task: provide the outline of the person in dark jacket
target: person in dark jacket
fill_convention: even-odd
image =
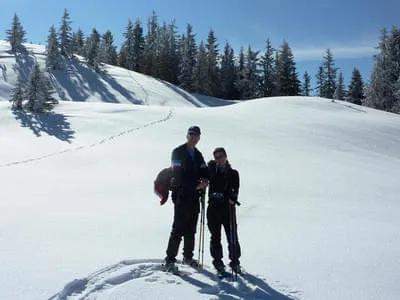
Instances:
[[[239,257],[241,256],[241,251],[237,235],[237,230],[235,205],[240,203],[237,200],[239,189],[239,175],[238,171],[232,168],[227,159],[227,155],[225,149],[221,147],[215,149],[213,153],[215,159],[208,162],[209,180],[209,199],[207,211],[207,223],[211,235],[210,246],[211,255],[213,259],[212,263],[219,273],[225,272],[225,266],[223,262],[223,251],[221,243],[221,229],[223,226],[227,239],[230,262],[230,266],[234,272],[241,273]]]
[[[205,189],[208,184],[207,176],[208,176],[207,166],[200,151],[195,147],[199,141],[201,132],[199,126],[193,126],[188,129],[187,137],[187,142],[179,146],[173,150],[172,155],[173,188],[172,199],[174,203],[174,219],[166,253],[165,266],[167,271],[174,271],[178,269],[175,265],[177,255],[182,237],[184,238],[183,256],[183,263],[196,266],[197,262],[193,258],[193,254],[198,216],[200,209],[200,201],[199,192]]]

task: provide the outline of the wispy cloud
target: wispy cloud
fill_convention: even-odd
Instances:
[[[377,49],[373,46],[343,46],[341,47],[331,47],[324,48],[320,47],[310,48],[296,48],[292,49],[295,57],[296,61],[319,60],[323,57],[326,53],[327,48],[330,49],[335,59],[340,58],[340,59],[347,58],[361,58],[370,57],[377,53]]]

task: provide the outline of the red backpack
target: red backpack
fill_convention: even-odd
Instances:
[[[160,198],[160,205],[163,205],[168,200],[169,192],[171,189],[171,179],[173,175],[172,168],[173,167],[169,167],[161,170],[158,174],[154,182],[154,191]]]

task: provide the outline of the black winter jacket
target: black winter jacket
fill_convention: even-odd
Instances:
[[[239,175],[238,171],[230,167],[230,165],[228,161],[223,171],[218,170],[216,162],[212,160],[208,163],[209,183],[209,192],[208,192],[210,204],[217,203],[225,203],[229,200],[237,201],[239,190]]]
[[[199,183],[201,178],[208,178],[207,166],[201,153],[197,148],[194,148],[193,157],[191,156],[186,143],[179,146],[173,150],[171,159],[172,163],[172,169],[174,180],[174,188],[176,192],[176,204],[191,204],[187,202],[198,200],[196,188]]]

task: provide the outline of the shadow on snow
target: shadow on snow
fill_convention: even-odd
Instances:
[[[15,118],[20,122],[22,127],[28,128],[38,137],[45,133],[58,139],[66,142],[71,143],[75,132],[71,128],[70,124],[67,119],[64,115],[51,112],[49,113],[30,113],[22,111],[13,111]]]
[[[85,278],[75,279],[65,285],[61,291],[49,298],[49,300],[66,300],[71,296],[79,296],[80,299],[86,299],[102,293],[106,290],[112,288],[125,284],[136,279],[145,279],[146,282],[152,283],[162,280],[161,274],[165,274],[161,269],[162,259],[145,259],[143,260],[126,260],[102,269],[92,274]],[[239,276],[237,282],[233,283],[225,280],[221,280],[212,272],[205,268],[195,275],[202,275],[207,278],[206,282],[199,276],[177,276],[169,274],[177,279],[167,281],[171,283],[186,281],[189,284],[198,288],[198,293],[215,296],[220,300],[237,299],[293,300],[294,299],[281,293],[275,290],[262,278],[249,274],[243,276]],[[192,268],[187,266],[188,270]]]

